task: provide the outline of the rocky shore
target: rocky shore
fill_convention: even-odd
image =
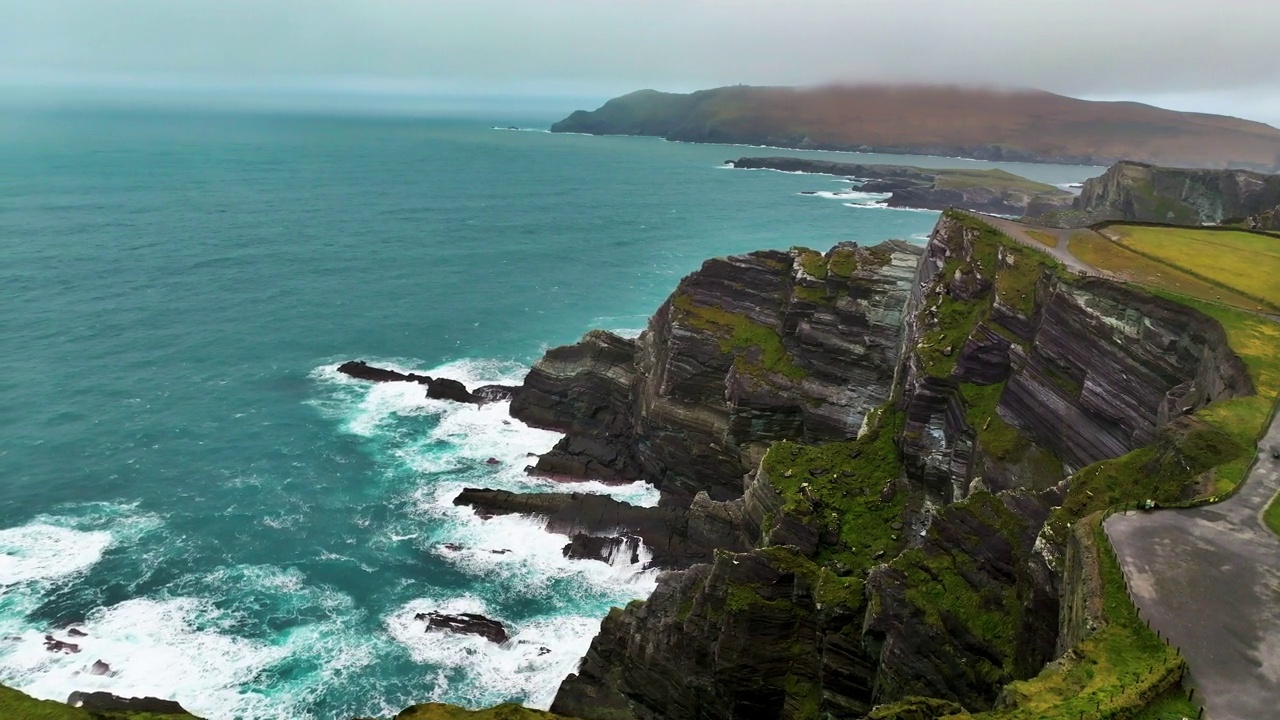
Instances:
[[[1071,208],[1076,196],[1055,186],[1037,182],[1000,170],[931,169],[892,165],[867,165],[794,157],[743,157],[725,163],[739,169],[765,169],[842,176],[859,183],[852,189],[864,192],[890,194],[884,203],[891,207],[943,210],[953,207],[979,213],[1014,216],[1035,215]]]

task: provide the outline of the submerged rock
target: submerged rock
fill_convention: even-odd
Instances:
[[[361,360],[354,360],[343,363],[337,368],[338,372],[359,379],[374,382],[415,382],[427,386],[427,398],[449,400],[463,403],[478,404],[510,400],[518,388],[502,385],[486,385],[478,387],[475,392],[471,392],[458,380],[396,371],[372,366]]]

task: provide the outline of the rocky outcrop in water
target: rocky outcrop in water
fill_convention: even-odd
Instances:
[[[509,638],[505,628],[501,623],[481,615],[469,613],[462,613],[454,615],[433,612],[417,613],[413,619],[425,622],[427,632],[435,631],[477,635],[497,644],[505,643]]]
[[[1020,216],[1070,208],[1075,196],[1055,186],[1037,182],[1000,170],[963,170],[929,169],[905,166],[853,164],[806,158],[784,157],[744,157],[726,163],[740,169],[761,169],[835,175],[863,181],[852,189],[863,192],[889,194],[884,204],[893,207],[945,210],[952,207],[989,214]]]
[[[473,392],[468,390],[462,382],[453,379],[427,376],[414,373],[402,373],[398,371],[371,366],[361,360],[343,362],[336,370],[341,373],[357,379],[375,382],[415,382],[426,386],[428,398],[475,404],[508,400],[512,397],[515,388],[501,385],[487,385],[479,387]]]
[[[770,442],[783,439],[840,439],[856,435],[866,412],[887,400],[900,345],[901,314],[920,249],[907,243],[889,242],[870,249],[842,243],[824,255],[809,250],[769,251],[707,261],[700,270],[684,279],[638,340],[627,340],[598,330],[588,334],[578,345],[554,349],[536,363],[512,403],[511,415],[533,425],[567,433],[551,452],[539,458],[534,470],[555,475],[621,481],[643,479],[660,487],[665,505],[686,506],[703,490],[714,500],[730,500],[743,494],[743,478]]]
[[[1162,167],[1134,162],[1119,162],[1109,168],[1103,175],[1086,181],[1070,212],[1049,212],[1045,219],[1056,225],[1078,227],[1105,221],[1129,221],[1192,225],[1229,223],[1259,230],[1280,230],[1280,176],[1244,170],[1208,170]]]

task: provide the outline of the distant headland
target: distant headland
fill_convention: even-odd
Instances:
[[[1132,102],[1087,101],[1040,91],[1002,91],[950,87],[866,85],[805,88],[733,86],[682,94],[643,90],[612,99],[595,111],[579,110],[552,126],[552,132],[656,136],[675,141],[758,145],[788,148],[967,157],[986,160],[1108,165],[1123,160],[1187,167],[1280,170],[1280,130],[1262,123],[1218,115],[1174,111]]]

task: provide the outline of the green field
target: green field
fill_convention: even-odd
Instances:
[[[1124,246],[1140,254],[1272,306],[1280,309],[1280,243],[1271,237],[1254,233],[1201,229],[1140,226],[1111,226],[1106,232],[1113,234]]]
[[[1275,311],[1259,302],[1258,298],[1247,291],[1237,290],[1232,285],[1215,282],[1203,276],[1194,275],[1170,264],[1140,253],[1091,231],[1079,231],[1068,240],[1068,249],[1076,258],[1100,270],[1112,273],[1123,280],[1188,297],[1215,303],[1220,303],[1252,311]],[[1260,264],[1265,268],[1270,261],[1280,265],[1280,260],[1273,261],[1263,258]]]
[[[1027,230],[1026,234],[1047,247],[1054,248],[1058,247],[1059,243],[1058,237],[1054,234],[1047,232],[1035,230]]]

